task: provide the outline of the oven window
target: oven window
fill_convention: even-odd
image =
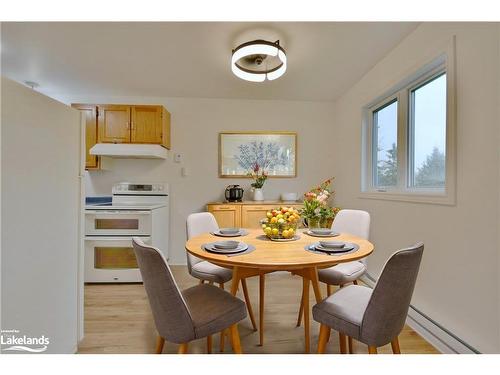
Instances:
[[[95,219],[95,229],[106,229],[108,230],[113,229],[128,230],[126,229],[135,230],[139,230],[139,219],[114,219]]]
[[[138,268],[137,261],[132,247],[94,247],[94,268],[99,269],[125,269]]]

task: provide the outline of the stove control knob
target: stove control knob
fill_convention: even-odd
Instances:
[[[161,185],[159,185],[159,190],[162,191],[163,190],[163,186]]]

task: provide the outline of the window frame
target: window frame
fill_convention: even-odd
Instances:
[[[362,147],[362,169],[360,198],[391,200],[424,203],[452,205],[456,204],[456,147],[455,143],[456,125],[455,72],[455,38],[449,43],[446,49],[428,63],[423,65],[392,88],[363,108]],[[412,186],[411,181],[413,171],[411,163],[413,163],[413,144],[411,124],[411,107],[410,103],[412,92],[446,73],[446,125],[445,188],[420,187]],[[375,186],[375,170],[374,144],[376,133],[373,116],[376,111],[391,103],[397,98],[398,108],[398,133],[397,138],[398,182],[396,186],[390,187],[381,187]]]

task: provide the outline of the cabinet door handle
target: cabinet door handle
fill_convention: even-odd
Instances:
[[[222,210],[229,210],[232,208],[230,207],[220,207],[217,209]]]

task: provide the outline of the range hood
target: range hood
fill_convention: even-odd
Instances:
[[[147,144],[120,144],[102,143],[98,143],[91,148],[89,152],[91,155],[104,156],[116,158],[142,158],[163,159],[167,159],[167,149],[159,145]]]

